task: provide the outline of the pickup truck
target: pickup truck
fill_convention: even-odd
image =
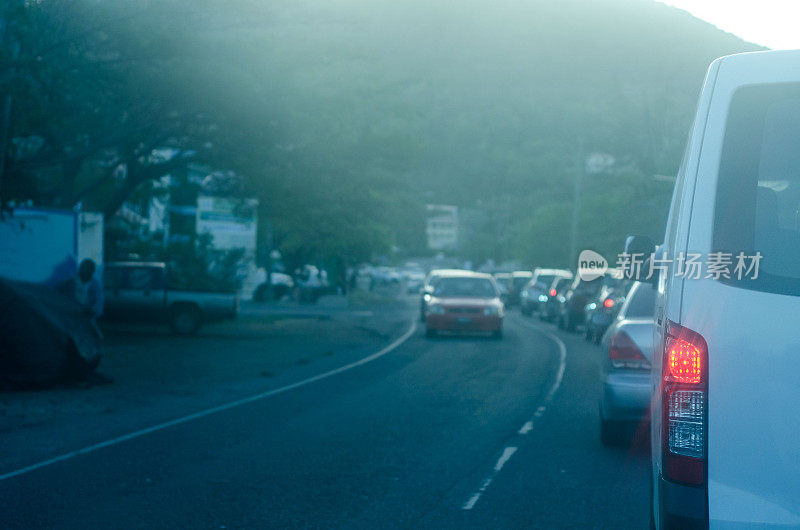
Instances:
[[[234,292],[204,292],[173,289],[169,287],[169,272],[165,263],[157,262],[115,262],[104,265],[104,290],[105,296],[104,319],[131,322],[154,322],[168,324],[174,333],[185,335],[196,333],[204,323],[226,319],[232,319],[237,316],[239,304],[238,294]]]
[[[797,416],[800,405],[800,326],[796,325],[800,308],[800,84],[800,51],[768,51],[722,57],[711,64],[700,98],[697,114],[677,179],[664,240],[656,255],[662,265],[656,279],[655,330],[651,383],[652,526],[659,528],[800,528],[800,429]],[[643,236],[631,236],[626,247],[650,256],[655,249],[652,241]],[[704,270],[691,273],[689,258],[695,255]]]

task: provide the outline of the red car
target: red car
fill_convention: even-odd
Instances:
[[[504,313],[504,306],[500,299],[500,294],[494,280],[491,275],[470,272],[450,273],[440,278],[427,305],[425,316],[426,328],[426,335],[431,338],[441,332],[461,333],[466,332],[479,332],[488,333],[497,338],[502,337],[502,325]]]

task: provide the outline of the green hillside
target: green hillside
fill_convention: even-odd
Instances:
[[[521,258],[532,263],[564,264],[573,178],[578,160],[592,151],[612,154],[617,162],[610,175],[591,175],[584,184],[579,245],[615,253],[627,231],[661,235],[671,186],[651,177],[675,174],[706,67],[718,56],[757,48],[680,10],[647,0],[572,0],[555,2],[502,0],[493,2],[365,1],[292,2],[275,9],[275,25],[269,29],[265,71],[276,73],[273,86],[293,143],[306,146],[330,173],[360,173],[390,180],[413,192],[413,200],[478,208],[485,213],[485,224],[478,228],[467,251],[475,257]]]

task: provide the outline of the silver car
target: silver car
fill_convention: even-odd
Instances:
[[[601,370],[602,393],[600,404],[601,440],[605,445],[616,445],[623,442],[629,427],[644,420],[650,401],[650,374],[653,352],[655,291],[649,283],[635,282],[619,313],[603,336],[601,342],[602,359]]]

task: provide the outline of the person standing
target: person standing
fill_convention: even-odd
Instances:
[[[102,336],[96,321],[102,315],[104,303],[104,297],[102,287],[96,276],[96,265],[94,261],[87,258],[80,263],[78,270],[78,275],[75,290],[75,298],[86,314],[89,318],[98,335]]]

